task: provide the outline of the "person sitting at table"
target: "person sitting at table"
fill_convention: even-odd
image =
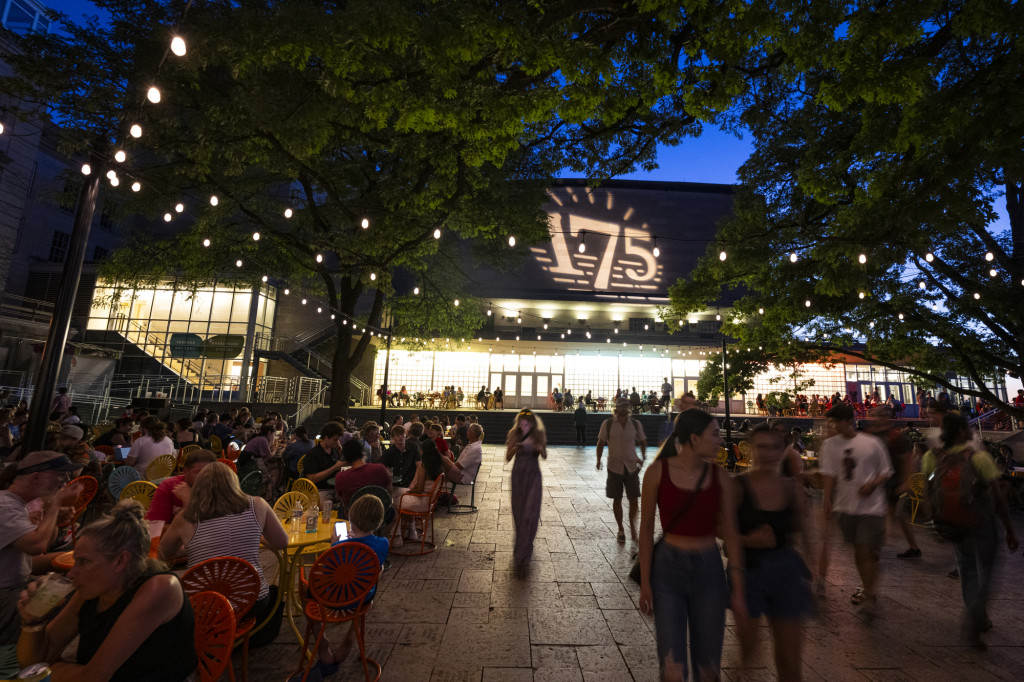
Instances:
[[[218,459],[212,451],[199,449],[191,452],[185,456],[182,462],[182,474],[164,479],[158,486],[146,515],[146,519],[152,521],[161,521],[168,525],[187,504],[191,496],[191,489],[199,473],[209,464],[214,462]]]
[[[428,428],[428,434],[441,455],[447,457],[450,455],[450,448],[444,436],[444,428],[441,424],[433,423]]]
[[[202,448],[203,442],[201,434],[193,427],[191,418],[187,417],[183,417],[175,422],[175,430],[173,440],[175,448],[180,450],[182,448],[189,445],[198,445]]]
[[[18,647],[19,661],[22,665],[39,662],[49,663],[53,682],[76,680],[111,680],[115,682],[181,682],[192,679],[198,664],[194,641],[194,615],[179,579],[160,562],[149,558],[150,538],[139,501],[128,499],[116,504],[110,514],[86,526],[79,532],[75,549],[75,562],[68,575],[76,588],[70,599],[49,623],[42,625],[32,624],[26,608],[38,585],[33,582],[21,596],[17,606],[23,621]],[[61,654],[77,636],[78,643],[74,664],[61,661]]]
[[[487,409],[488,399],[488,394],[486,386],[482,386],[476,397],[477,403],[478,408]]]
[[[374,421],[368,421],[361,427],[360,434],[362,441],[362,446],[367,460],[371,462],[379,462],[382,456],[382,445],[380,439],[380,426]]]
[[[309,437],[307,427],[299,425],[295,428],[292,436],[292,440],[285,448],[282,457],[286,465],[289,476],[293,479],[299,478],[300,474],[298,470],[298,460],[316,445]]]
[[[467,434],[469,442],[461,451],[456,461],[444,456],[441,463],[448,481],[454,483],[462,485],[469,485],[474,481],[482,462],[482,446],[483,428],[478,424],[473,424],[468,427]]]
[[[321,430],[320,443],[309,450],[304,461],[304,477],[313,482],[321,492],[321,496],[328,494],[334,490],[334,477],[341,468],[343,463],[338,456],[341,444],[341,437],[346,432],[341,423],[333,421],[326,424]]]
[[[503,400],[504,394],[500,386],[496,386],[492,396],[494,404],[494,409],[504,409]]]
[[[335,478],[335,496],[343,510],[348,508],[349,502],[352,495],[363,487],[371,485],[382,487],[391,493],[393,489],[391,473],[387,467],[380,463],[367,462],[364,449],[360,441],[353,439],[342,445],[341,456],[350,468],[338,473]]]
[[[268,587],[259,558],[261,538],[269,549],[279,551],[286,548],[289,540],[288,533],[268,503],[260,497],[249,496],[242,492],[237,475],[225,464],[215,462],[206,466],[196,478],[187,504],[164,531],[160,539],[159,556],[167,562],[183,554],[187,557],[187,569],[214,557],[227,556],[240,558],[252,564],[259,575],[260,587],[257,601],[251,613],[260,623],[267,616],[272,605]]]
[[[445,473],[443,462],[445,458],[441,455],[432,441],[427,439],[422,445],[421,461],[418,466],[413,480],[405,492],[418,495],[428,495],[420,497],[415,497],[403,494],[397,495],[397,487],[393,493],[393,497],[397,497],[397,508],[401,510],[423,513],[429,509],[429,495],[433,492],[435,483],[438,477]],[[414,519],[406,521],[407,525],[402,529],[402,533],[396,538],[395,547],[402,546],[402,534],[408,540],[416,542],[420,541],[420,531],[415,527]]]
[[[158,457],[165,454],[173,454],[174,444],[167,434],[167,426],[155,416],[148,416],[141,422],[141,429],[144,435],[134,440],[129,451],[126,462],[128,466],[135,468],[142,478],[146,478],[146,470],[150,463]]]
[[[115,422],[114,428],[102,434],[94,440],[93,444],[94,448],[98,446],[121,447],[130,447],[131,443],[131,431],[134,421],[130,418],[118,418]]]
[[[375,552],[382,567],[387,560],[389,549],[389,542],[387,538],[374,535],[374,531],[384,523],[385,511],[382,502],[374,495],[364,495],[355,501],[349,511],[348,524],[348,537],[342,539],[332,535],[332,547],[344,543],[359,543],[365,545]],[[322,678],[336,673],[340,664],[347,658],[356,642],[356,635],[353,623],[337,651],[333,651],[326,632],[320,642],[318,653],[318,659],[313,669],[317,671]],[[298,682],[303,679],[303,669],[290,677],[288,682]],[[365,599],[364,603],[372,601],[377,589],[375,584]],[[319,635],[320,623],[315,623],[310,637],[315,638]],[[308,592],[304,597],[309,598]]]

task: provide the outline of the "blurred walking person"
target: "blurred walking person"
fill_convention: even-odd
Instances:
[[[542,488],[542,477],[539,464],[539,457],[546,458],[546,433],[542,421],[527,408],[518,413],[506,439],[506,462],[515,459],[511,475],[511,504],[515,530],[515,540],[513,556],[515,571],[524,578],[532,555],[534,540],[538,529],[541,506]]]

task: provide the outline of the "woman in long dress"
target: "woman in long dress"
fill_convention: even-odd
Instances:
[[[518,413],[506,439],[506,462],[515,459],[511,475],[511,503],[515,528],[514,565],[517,572],[525,573],[532,555],[534,541],[538,527],[541,507],[542,479],[538,457],[546,458],[546,434],[542,421],[527,408]]]

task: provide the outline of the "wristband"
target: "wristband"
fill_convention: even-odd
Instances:
[[[47,623],[43,623],[32,625],[27,625],[23,623],[21,629],[21,633],[34,633],[43,632],[47,625]]]

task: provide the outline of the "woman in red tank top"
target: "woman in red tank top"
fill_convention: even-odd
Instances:
[[[679,413],[672,436],[661,446],[655,461],[645,473],[642,488],[640,542],[641,592],[640,607],[646,613],[654,615],[662,680],[687,680],[691,661],[695,680],[719,679],[726,610],[731,604],[737,624],[745,620],[743,549],[737,527],[733,481],[713,462],[721,445],[718,423],[712,416],[696,408]],[[655,546],[653,536],[656,507],[660,515],[665,538]],[[723,538],[730,561],[727,580],[716,538]]]

